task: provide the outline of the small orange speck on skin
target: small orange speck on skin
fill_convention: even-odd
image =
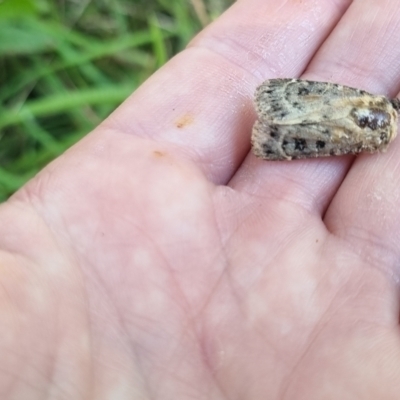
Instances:
[[[154,156],[159,157],[164,157],[165,155],[166,154],[160,151],[156,150],[154,151],[153,152]]]
[[[192,116],[188,114],[186,114],[176,120],[175,123],[176,127],[180,129],[181,129],[193,123],[194,120]]]

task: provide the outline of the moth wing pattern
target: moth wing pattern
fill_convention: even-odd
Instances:
[[[271,160],[285,160],[347,154],[357,154],[363,151],[372,152],[385,149],[388,143],[396,136],[397,120],[397,113],[389,99],[383,96],[372,95],[362,90],[332,83],[307,81],[295,79],[272,79],[266,81],[257,88],[255,99],[256,110],[259,118],[253,127],[252,142],[253,152],[259,157]]]
[[[257,121],[253,129],[253,134],[252,141],[253,151],[258,157],[270,160],[284,160],[308,158],[348,154],[356,154],[363,151],[363,141],[352,141],[342,136],[341,129],[333,128],[327,130],[323,124],[310,124],[305,127],[294,125],[287,125],[277,126],[265,125]],[[342,152],[345,145],[346,153]]]
[[[342,103],[344,98],[350,100],[353,98],[359,98],[362,91],[354,88],[344,87],[340,85],[294,79],[272,79],[265,82],[257,88],[255,99],[257,113],[260,118],[271,123],[278,123],[283,124],[286,120],[292,124],[297,123],[304,123],[304,120],[310,122],[319,122],[322,116],[329,115],[329,119],[336,119],[345,117],[349,110],[351,110],[351,103],[344,108],[335,105]]]

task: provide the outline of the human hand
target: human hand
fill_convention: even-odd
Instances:
[[[9,399],[230,399],[398,399],[400,391],[399,277],[400,193],[400,140],[395,141],[386,154],[273,163],[257,160],[249,151],[250,130],[255,118],[252,102],[254,88],[266,78],[295,77],[340,83],[395,97],[400,76],[399,39],[400,10],[397,1],[303,0],[240,0],[129,98],[117,111],[91,134],[49,166],[0,208],[1,356],[0,394]]]

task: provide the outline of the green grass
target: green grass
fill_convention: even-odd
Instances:
[[[0,201],[4,200],[47,164],[95,127],[150,75],[176,53],[183,49],[190,39],[206,24],[217,17],[234,0],[99,0],[83,1],[61,0],[0,0]]]

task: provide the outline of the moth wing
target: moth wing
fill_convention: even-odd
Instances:
[[[344,127],[331,127],[327,130],[325,124],[318,124],[298,125],[294,124],[282,125],[270,125],[257,121],[253,128],[252,139],[252,145],[253,151],[256,156],[269,160],[285,160],[307,158],[320,157],[345,154],[356,154],[364,150],[370,151],[377,150],[380,145],[380,141],[376,137],[367,138],[367,141],[360,139],[360,135],[347,135]]]
[[[283,124],[316,123],[326,120],[331,121],[346,118],[353,108],[360,105],[360,97],[368,93],[361,90],[331,83],[309,81],[293,79],[272,79],[266,81],[257,88],[255,100],[257,113],[261,120],[271,124],[278,125]]]

